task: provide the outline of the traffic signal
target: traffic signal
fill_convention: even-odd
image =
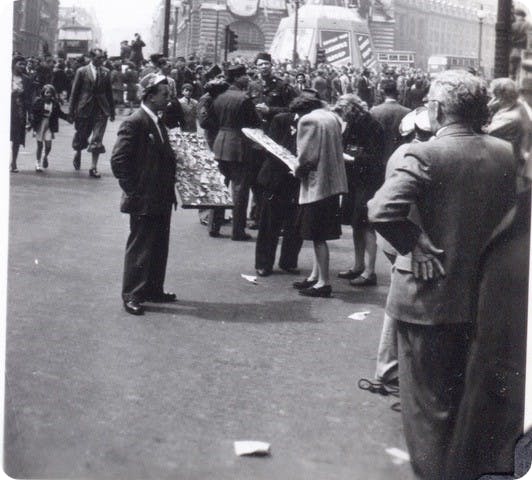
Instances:
[[[319,46],[318,45],[316,52],[316,62],[317,64],[326,63],[326,52],[324,48]]]
[[[226,28],[227,50],[228,52],[232,52],[237,50],[238,48],[238,36],[231,28],[227,27]]]

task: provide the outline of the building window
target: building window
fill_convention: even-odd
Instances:
[[[265,49],[265,45],[264,36],[261,30],[254,23],[246,21],[238,21],[228,25],[238,36],[238,48],[241,50],[249,50],[260,51]]]

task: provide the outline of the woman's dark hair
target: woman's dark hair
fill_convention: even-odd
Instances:
[[[323,107],[322,101],[313,95],[303,93],[297,97],[292,100],[289,106],[289,110],[293,113],[297,113],[303,115],[312,111]]]

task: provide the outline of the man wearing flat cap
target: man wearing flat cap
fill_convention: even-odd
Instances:
[[[175,294],[164,292],[164,282],[168,253],[171,210],[177,203],[174,187],[176,170],[174,153],[170,145],[166,129],[161,117],[169,102],[169,89],[165,76],[157,74],[149,74],[140,81],[142,103],[140,108],[120,125],[116,143],[112,154],[111,163],[112,170],[122,189],[121,212],[130,214],[130,233],[126,246],[122,292],[122,298],[125,310],[132,315],[142,315],[144,311],[143,302],[167,303],[177,300]]]
[[[233,200],[233,222],[232,239],[236,241],[248,240],[252,238],[245,232],[247,208],[249,195],[251,164],[249,143],[241,131],[242,127],[260,127],[260,121],[252,101],[246,94],[249,78],[244,65],[230,66],[227,72],[227,79],[230,87],[216,98],[213,105],[218,122],[219,128],[213,147],[215,157],[220,163],[220,168],[223,174],[230,180]]]

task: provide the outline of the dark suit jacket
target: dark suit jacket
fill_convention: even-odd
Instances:
[[[70,114],[75,118],[88,118],[92,116],[95,108],[99,108],[104,115],[108,116],[115,116],[115,110],[109,70],[104,67],[100,67],[101,73],[100,77],[96,83],[90,65],[87,65],[79,68],[76,72],[72,87],[70,99]]]
[[[511,144],[486,135],[475,134],[468,127],[455,124],[442,129],[435,139],[424,143],[412,144],[368,205],[368,216],[378,232],[403,255],[412,251],[421,229],[408,219],[412,203],[418,208],[421,226],[436,247],[444,250],[442,261],[447,276],[436,281],[424,282],[414,278],[409,265],[394,266],[387,304],[387,313],[393,318],[407,322],[423,324],[444,324],[470,322],[474,320],[474,293],[479,262],[482,249],[494,229],[515,201],[516,175]]]
[[[231,85],[227,90],[216,98],[213,105],[216,116],[218,120],[219,128],[213,147],[213,151],[217,160],[224,161],[232,161],[241,162],[247,159],[250,145],[240,129],[244,127],[259,127],[261,123],[256,111],[253,103],[246,93]]]
[[[370,112],[373,118],[377,120],[381,125],[383,129],[381,140],[383,147],[383,161],[386,162],[394,151],[401,143],[402,140],[399,131],[399,126],[402,119],[410,110],[396,102],[386,102],[385,102],[372,108]]]
[[[111,168],[123,191],[121,206],[121,212],[139,215],[161,215],[167,213],[172,204],[176,205],[176,199],[174,187],[176,170],[175,165],[176,158],[165,135],[166,142],[161,141],[156,125],[141,107],[120,126],[116,143],[114,147],[111,159]]]
[[[281,193],[287,190],[297,190],[299,186],[299,180],[290,174],[289,168],[281,161],[273,156],[268,154],[265,159],[258,174],[258,183],[271,192]],[[297,145],[297,120],[294,120],[295,114],[291,113],[279,113],[273,119],[270,126],[269,136],[277,143],[288,149],[292,154],[296,155]]]

